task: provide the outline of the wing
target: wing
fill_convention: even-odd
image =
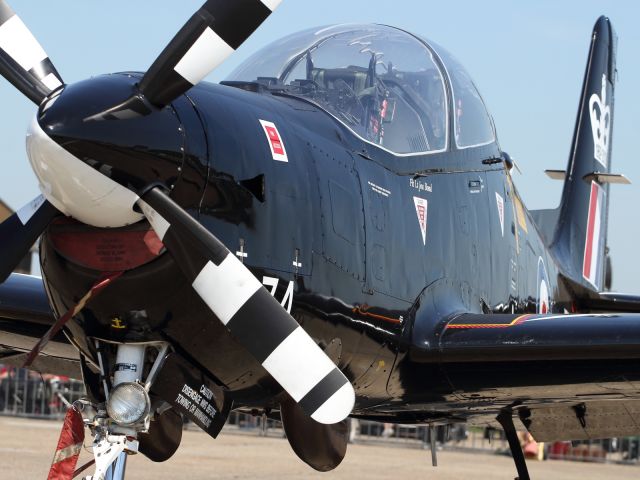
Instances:
[[[27,354],[55,321],[55,317],[49,305],[43,283],[41,278],[26,275],[12,274],[6,282],[0,286],[0,363],[18,367],[23,364]],[[31,368],[42,373],[49,373],[68,376],[74,378],[81,378],[78,352],[70,343],[64,334],[60,333],[51,340]]]
[[[440,340],[440,363],[459,395],[490,404],[495,408],[512,407],[534,437],[539,441],[591,439],[640,434],[640,314],[494,315],[463,314],[445,323]]]
[[[610,292],[600,292],[589,298],[582,300],[584,307],[592,311],[613,312],[629,312],[640,313],[640,296],[629,294]]]

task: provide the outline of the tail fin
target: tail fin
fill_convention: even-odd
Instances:
[[[614,91],[616,75],[616,50],[617,38],[608,17],[599,17],[594,28],[578,113],[557,222],[551,246],[560,262],[564,275],[574,282],[592,290],[601,291],[603,286],[608,213],[609,183],[618,177],[609,175],[611,164],[611,146],[614,106]]]

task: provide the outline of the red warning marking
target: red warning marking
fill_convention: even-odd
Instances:
[[[264,126],[270,141],[275,154],[284,155],[284,150],[278,133],[275,128],[268,126]]]
[[[61,330],[68,321],[79,313],[91,299],[97,295],[125,272],[120,270],[119,272],[103,273],[96,282],[80,301],[57,320],[44,335],[33,348],[28,355],[22,367],[27,368],[31,365],[51,339]]]
[[[84,440],[84,426],[82,416],[75,408],[71,407],[67,411],[57,447],[47,480],[70,480],[74,477],[74,472],[82,447]]]
[[[277,161],[288,162],[288,158],[284,144],[277,128],[274,123],[263,120],[259,120],[263,128],[268,140],[273,159]]]

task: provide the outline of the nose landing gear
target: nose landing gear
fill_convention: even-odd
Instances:
[[[94,438],[93,447],[95,469],[93,475],[86,476],[83,480],[124,480],[128,455],[137,454],[140,446],[138,435],[148,433],[152,417],[157,409],[166,410],[167,404],[157,406],[153,411],[148,393],[159,370],[167,355],[169,344],[165,342],[138,344],[118,344],[113,369],[113,383],[110,389],[109,382],[105,381],[105,402],[97,405],[87,400],[77,401],[72,408],[85,426],[89,428]],[[145,359],[151,347],[157,350],[155,361],[143,379]],[[98,353],[102,378],[106,379],[105,364],[102,354]],[[65,422],[61,442],[66,428],[73,426],[77,429],[77,425]],[[66,476],[55,477],[72,479],[75,475],[72,471]],[[75,472],[79,473],[90,465],[88,465]]]
[[[123,480],[125,475],[127,455],[138,453],[138,444],[137,440],[130,440],[124,435],[110,436],[112,435],[101,435],[96,437],[93,444],[93,448],[96,466],[94,475],[86,477],[84,480]]]

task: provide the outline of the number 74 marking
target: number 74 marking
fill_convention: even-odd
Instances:
[[[285,292],[284,296],[280,302],[282,306],[286,309],[289,314],[291,313],[293,296],[294,281],[289,281],[286,292]],[[273,297],[277,300],[276,295],[277,288],[279,283],[279,279],[271,277],[264,276],[262,282],[265,287],[270,287],[270,292]]]

